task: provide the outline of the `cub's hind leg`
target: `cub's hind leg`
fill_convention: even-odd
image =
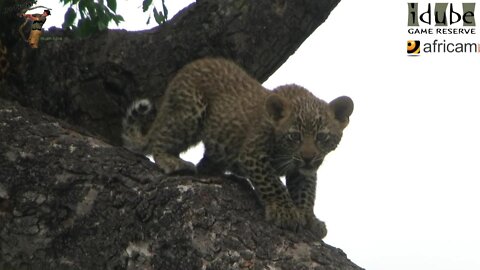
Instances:
[[[175,78],[170,84],[165,94],[165,97],[149,135],[151,148],[153,155],[156,164],[160,166],[166,174],[185,172],[195,172],[195,166],[190,162],[185,161],[180,158],[179,154],[200,141],[200,134],[202,122],[206,108],[206,104],[200,91],[190,84],[181,78]]]
[[[224,175],[226,168],[226,164],[225,160],[220,160],[217,158],[225,156],[225,153],[220,150],[218,146],[215,142],[211,141],[207,138],[204,138],[203,143],[204,141],[205,149],[204,156],[196,166],[198,174],[203,175],[207,175],[211,176],[218,175]]]

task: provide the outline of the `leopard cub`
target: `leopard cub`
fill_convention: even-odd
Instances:
[[[170,82],[162,99],[156,107],[148,100],[137,101],[128,109],[122,136],[126,147],[147,154],[152,154],[156,163],[167,174],[187,171],[205,174],[220,174],[226,171],[248,178],[251,182],[264,206],[266,218],[281,227],[293,230],[304,228],[313,232],[322,239],[326,234],[325,224],[316,218],[313,211],[316,186],[316,172],[327,154],[336,148],[353,111],[353,102],[349,97],[341,96],[328,103],[319,99],[303,87],[294,84],[281,86],[270,92],[233,62],[223,59],[208,58],[195,61],[183,67]],[[204,156],[197,166],[179,158],[179,154],[201,141],[205,144]],[[281,175],[286,177],[286,187],[280,180]],[[154,120],[149,121],[144,120],[153,116]]]

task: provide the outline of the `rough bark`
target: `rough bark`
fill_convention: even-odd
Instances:
[[[362,269],[350,262],[342,251],[326,244],[304,231],[296,233],[282,230],[263,220],[261,207],[248,183],[235,177],[201,177],[187,176],[167,177],[161,174],[157,167],[146,158],[132,153],[123,148],[112,146],[54,118],[0,99],[0,269],[242,269],[332,269],[355,270]]]
[[[51,29],[45,34],[38,50],[32,50],[25,45],[17,32],[17,28],[23,21],[12,12],[0,17],[2,23],[0,29],[6,33],[0,38],[8,48],[10,67],[7,79],[0,83],[0,97],[19,101],[22,105],[35,108],[101,135],[113,144],[120,144],[120,124],[127,105],[136,97],[156,97],[162,94],[169,79],[179,68],[195,59],[207,56],[220,56],[232,59],[243,67],[262,83],[272,74],[328,16],[340,0],[201,0],[191,5],[165,24],[147,31],[131,32],[116,30],[110,30],[86,39],[79,39],[58,29]],[[7,10],[29,0],[7,0],[1,4]]]

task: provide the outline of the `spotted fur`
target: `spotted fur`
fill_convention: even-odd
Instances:
[[[183,67],[171,81],[160,104],[154,121],[146,132],[141,132],[141,127],[132,127],[135,121],[127,121],[131,116],[144,102],[136,103],[132,106],[124,123],[124,132],[123,137],[127,146],[138,145],[134,149],[141,149],[144,154],[152,153],[155,161],[166,173],[175,173],[181,171],[189,171],[204,174],[219,174],[227,171],[249,178],[264,205],[266,218],[281,227],[296,230],[300,228],[307,228],[322,238],[326,235],[325,224],[316,218],[313,212],[316,183],[316,172],[326,154],[335,149],[341,138],[343,130],[348,124],[353,108],[353,101],[347,97],[340,97],[329,103],[319,99],[299,85],[284,85],[270,92],[234,63],[223,59],[208,59],[195,61]],[[196,166],[179,158],[179,154],[201,141],[205,144],[204,158]],[[279,176],[286,176],[286,187],[280,180]]]

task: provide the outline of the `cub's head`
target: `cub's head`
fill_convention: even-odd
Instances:
[[[272,159],[273,165],[280,175],[283,175],[297,171],[303,174],[314,174],[328,153],[336,148],[342,137],[343,129],[349,124],[349,117],[353,111],[353,102],[349,97],[343,96],[335,99],[329,103],[319,99],[302,87],[294,85],[287,85],[276,88],[270,96],[266,100],[265,105],[267,113],[273,123],[274,129],[274,138],[275,142],[272,151]]]

